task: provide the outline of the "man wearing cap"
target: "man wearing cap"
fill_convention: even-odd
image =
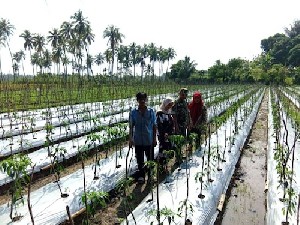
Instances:
[[[190,115],[188,107],[188,104],[186,100],[188,92],[188,89],[186,88],[181,88],[180,90],[178,99],[175,102],[173,108],[172,106],[172,110],[174,113],[175,121],[174,119],[175,125],[175,132],[178,134],[185,136],[187,136],[187,130],[190,129],[190,124],[191,118],[190,120]]]

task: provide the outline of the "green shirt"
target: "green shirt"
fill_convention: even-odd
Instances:
[[[187,127],[187,126],[189,123],[189,114],[188,105],[186,101],[187,100],[177,99],[175,102],[174,107],[173,105],[172,110],[176,116],[178,126],[181,127]]]

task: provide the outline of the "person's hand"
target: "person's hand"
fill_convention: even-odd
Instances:
[[[129,139],[129,148],[132,148],[133,144],[133,140],[131,139]]]
[[[154,148],[157,144],[157,141],[155,137],[153,140],[153,146]]]

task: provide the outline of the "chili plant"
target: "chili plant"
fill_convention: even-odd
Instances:
[[[87,202],[88,203],[86,209],[87,213],[88,211],[87,215],[91,215],[94,216],[96,212],[96,209],[100,207],[102,208],[106,206],[106,202],[107,202],[109,196],[107,192],[97,191],[90,191],[92,192],[87,192],[82,195],[81,197],[81,201],[85,203]],[[89,221],[89,217],[86,217],[83,223],[86,224],[90,224]]]
[[[124,208],[124,216],[126,219],[126,224],[130,224],[129,223],[127,216],[130,212],[135,223],[136,224],[137,224],[135,219],[131,205],[129,203],[129,199],[130,201],[133,197],[132,194],[129,194],[128,196],[130,186],[133,182],[134,179],[131,176],[130,178],[126,175],[125,179],[121,179],[116,185],[115,190],[117,195],[119,195],[122,199],[124,201],[122,201]]]
[[[165,221],[167,221],[169,225],[174,224],[178,224],[175,221],[175,217],[181,217],[178,213],[173,211],[170,209],[166,207],[164,207],[159,211],[159,215],[160,213],[162,219],[159,225],[163,225]],[[157,210],[153,209],[150,209],[147,214],[149,218],[153,216],[155,216],[156,217],[158,213]],[[157,224],[152,221],[151,220],[150,225],[152,225]]]
[[[59,161],[60,157],[61,159],[62,157],[64,162],[65,155],[67,152],[66,148],[57,146],[58,147],[55,147],[53,152],[51,152],[50,159],[51,159],[51,163],[55,178],[55,184],[56,182],[60,191],[62,199],[63,198],[65,198],[69,196],[67,193],[63,193],[59,182],[60,180],[60,176],[61,172],[64,168],[60,162]]]
[[[96,180],[100,178],[99,177],[97,174],[97,164],[99,167],[99,163],[100,159],[98,159],[98,150],[97,145],[101,144],[100,143],[101,137],[99,134],[92,133],[87,136],[87,142],[88,148],[92,148],[95,149],[96,153],[95,156],[94,173],[94,178],[92,179]]]
[[[183,158],[182,153],[182,147],[186,142],[186,140],[184,136],[182,135],[170,135],[169,138],[170,142],[171,141],[174,148],[175,152],[176,163],[179,164],[181,163]]]
[[[0,169],[4,172],[13,180],[13,184],[11,190],[11,200],[10,217],[12,221],[16,221],[22,217],[18,214],[16,210],[17,206],[18,200],[21,200],[22,204],[24,204],[24,200],[22,194],[22,183],[27,183],[29,179],[29,177],[27,173],[27,167],[31,164],[31,160],[30,159],[27,155],[17,154],[16,154],[5,160],[0,163]],[[13,212],[15,209],[15,216],[13,216]]]

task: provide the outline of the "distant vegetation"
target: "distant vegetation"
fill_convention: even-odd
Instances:
[[[66,77],[71,75],[93,77],[98,75],[104,79],[113,77],[120,80],[125,76],[137,77],[142,81],[159,77],[163,80],[172,80],[176,82],[203,83],[250,83],[255,82],[281,84],[300,84],[300,20],[295,21],[289,28],[285,28],[284,33],[278,33],[261,41],[262,53],[252,60],[237,58],[231,59],[225,64],[218,60],[207,70],[196,70],[197,63],[187,56],[170,66],[170,61],[176,57],[176,51],[171,47],[157,46],[153,43],[140,45],[134,42],[128,45],[122,45],[125,35],[121,33],[119,28],[110,24],[103,32],[103,38],[107,40],[107,49],[95,55],[89,54],[89,47],[95,38],[90,23],[80,10],[70,17],[70,21],[64,21],[59,28],[55,28],[48,32],[48,37],[26,30],[18,35],[24,39],[24,49],[17,52],[12,52],[9,44],[10,38],[14,33],[15,27],[8,19],[0,18],[0,55],[5,49],[9,50],[13,74],[9,77],[7,73],[2,71],[0,58],[0,71],[1,81],[8,80],[17,81],[19,75],[33,76],[46,74]],[[24,62],[28,54],[32,67],[32,74],[26,74],[24,68]]]

